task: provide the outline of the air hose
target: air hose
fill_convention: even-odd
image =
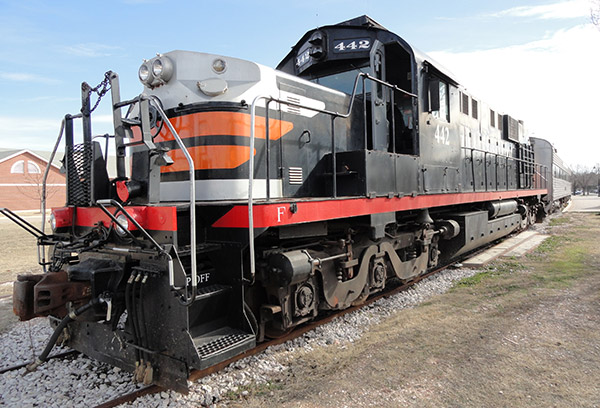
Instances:
[[[54,331],[42,353],[37,357],[35,361],[28,365],[26,367],[27,372],[33,372],[42,364],[47,360],[49,354],[53,348],[64,328],[78,316],[102,302],[101,298],[95,298],[88,303],[72,311],[66,316],[61,321]]]

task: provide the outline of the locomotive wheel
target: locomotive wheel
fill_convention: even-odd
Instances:
[[[273,339],[277,339],[285,336],[289,334],[294,329],[290,328],[286,330],[276,329],[272,327],[268,326],[266,327],[265,328],[265,337],[267,337]]]
[[[351,305],[354,306],[358,306],[364,303],[367,299],[368,298],[370,289],[368,283],[367,283],[364,288],[361,294]]]
[[[522,219],[520,223],[520,229],[522,230],[526,229],[530,222],[530,219],[529,215],[528,215],[523,218]]]

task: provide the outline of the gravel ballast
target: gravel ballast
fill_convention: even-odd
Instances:
[[[190,384],[190,394],[182,395],[172,391],[167,391],[139,398],[130,405],[139,407],[154,406],[160,407],[209,406],[224,400],[228,392],[238,392],[241,387],[265,384],[287,370],[286,363],[299,353],[307,352],[318,347],[342,348],[355,341],[371,326],[399,310],[414,306],[438,294],[446,292],[456,281],[477,274],[477,269],[445,269],[423,280],[407,290],[393,296],[379,300],[361,309],[338,318],[309,332],[298,338],[280,345],[271,347],[261,354],[243,359],[216,373]],[[79,406],[93,406],[141,387],[133,383],[131,374],[103,363],[79,355],[71,358],[51,360],[38,368],[36,372],[25,374],[25,368],[0,375],[0,405],[24,407],[59,405],[64,407]],[[0,369],[32,360],[32,345],[36,353],[40,353],[52,332],[45,319],[39,318],[28,322],[20,323],[8,332],[0,335],[0,344],[3,358],[0,362]],[[58,347],[54,352],[62,351]]]

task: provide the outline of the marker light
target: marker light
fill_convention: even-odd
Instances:
[[[50,222],[51,228],[53,232],[56,230],[56,218],[54,214],[55,213],[51,213],[50,218]]]
[[[213,71],[217,73],[217,74],[221,74],[225,72],[227,68],[227,66],[226,62],[222,59],[218,58],[213,61],[212,66]]]

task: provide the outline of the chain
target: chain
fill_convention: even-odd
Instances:
[[[96,109],[100,102],[103,96],[111,89],[110,84],[110,78],[112,74],[112,71],[108,71],[104,74],[104,78],[95,88],[90,88],[80,111],[84,114],[86,114],[85,109],[89,102],[92,92],[97,94],[98,98],[96,102],[93,107],[89,110],[88,115],[92,113]]]

